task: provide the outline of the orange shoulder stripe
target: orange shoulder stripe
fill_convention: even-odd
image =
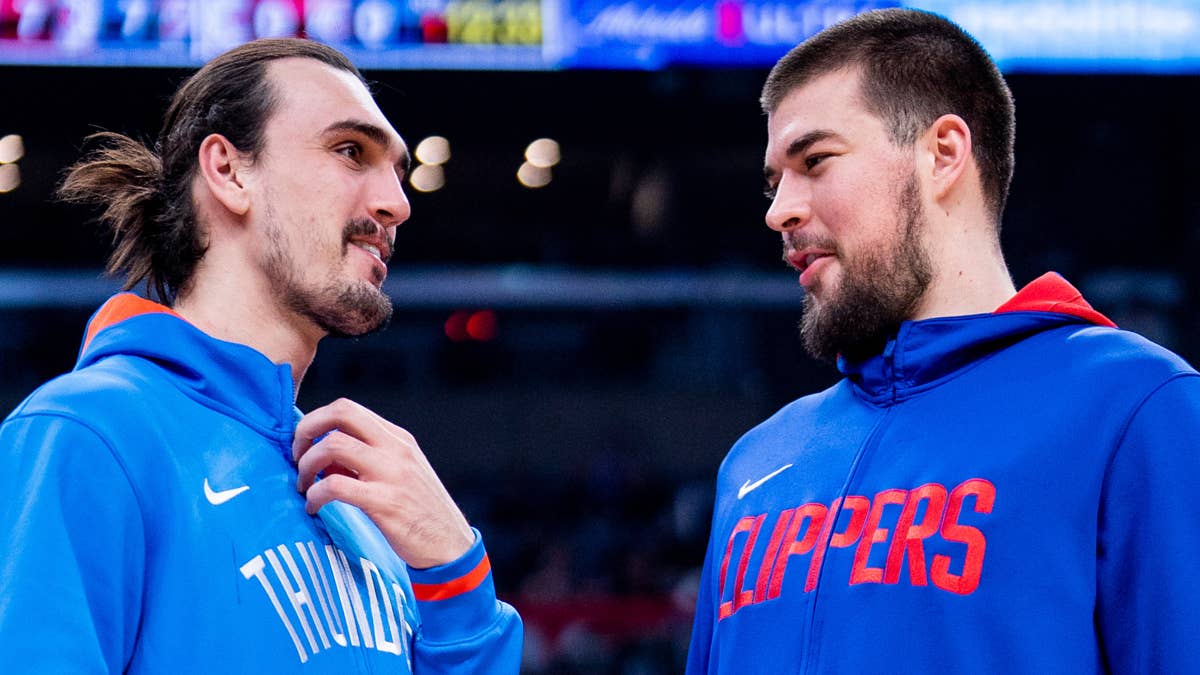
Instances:
[[[418,601],[435,601],[449,599],[470,592],[479,586],[491,572],[490,561],[486,553],[480,562],[468,573],[454,580],[438,584],[412,584],[414,595]]]

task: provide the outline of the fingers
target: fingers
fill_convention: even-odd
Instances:
[[[311,447],[314,441],[335,429],[369,444],[380,441],[382,437],[395,435],[383,418],[348,399],[339,399],[307,414],[296,424],[295,435],[292,442],[292,459],[298,459]]]
[[[370,511],[368,503],[371,486],[355,478],[339,474],[326,477],[306,490],[306,512],[311,515],[316,515],[323,506],[332,501],[340,501],[357,507],[365,511]]]
[[[374,449],[357,439],[340,431],[335,430],[330,432],[319,442],[312,446],[301,455],[297,463],[298,476],[297,489],[303,493],[312,486],[318,474],[323,472],[327,476],[338,474],[354,477],[360,477],[367,472],[373,461]]]
[[[373,521],[398,555],[408,563],[421,567],[431,567],[456,559],[473,544],[474,536],[469,525],[411,434],[364,407],[347,399],[339,399],[304,416],[296,427],[292,450],[297,466],[297,489],[306,495],[306,511],[313,516],[330,501],[339,501],[357,507]]]

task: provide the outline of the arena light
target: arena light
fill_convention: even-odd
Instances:
[[[460,310],[452,313],[444,323],[444,333],[452,342],[463,342],[467,341],[471,338],[468,332],[467,326],[471,316],[470,312],[464,310]]]
[[[432,165],[440,165],[446,163],[451,157],[449,140],[441,136],[430,136],[421,141],[417,146],[414,154],[416,159],[423,164]]]
[[[444,332],[447,338],[454,342],[488,342],[494,340],[498,335],[498,319],[496,313],[492,310],[471,311],[459,310],[452,313],[444,323]]]
[[[535,189],[544,187],[550,183],[552,178],[550,168],[538,167],[527,161],[522,164],[518,170],[517,175],[518,181],[527,188]]]
[[[413,171],[410,178],[410,182],[415,189],[421,192],[433,192],[445,186],[445,176],[443,167],[440,165],[433,165],[423,164],[417,166]]]
[[[496,338],[498,334],[498,321],[496,313],[491,310],[483,310],[473,314],[468,318],[465,326],[467,335],[472,339],[479,342],[487,342]]]
[[[530,143],[525,152],[525,157],[528,163],[535,167],[545,169],[555,166],[561,159],[560,147],[557,141],[549,138],[540,138]]]
[[[10,192],[19,187],[21,180],[19,170],[17,164],[4,164],[0,166],[0,194]]]
[[[22,137],[16,134],[10,134],[0,138],[0,164],[8,164],[15,163],[23,157],[24,153],[24,147]]]

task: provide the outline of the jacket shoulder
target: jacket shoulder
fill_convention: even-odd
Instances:
[[[1123,381],[1128,384],[1143,382],[1156,386],[1163,381],[1180,374],[1197,374],[1182,357],[1136,333],[1119,329],[1092,326],[1068,330],[1058,349],[1051,349],[1048,356],[1061,359],[1061,365],[1068,369],[1070,375],[1089,378],[1092,382],[1098,379]]]
[[[146,408],[162,397],[156,394],[172,389],[168,383],[133,357],[116,356],[57,377],[47,382],[33,392],[13,410],[8,419],[33,415],[58,415],[74,418],[85,423],[98,423],[104,420],[117,424],[148,414]]]

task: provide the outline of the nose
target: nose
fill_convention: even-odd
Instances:
[[[770,229],[784,233],[800,228],[811,218],[811,188],[803,178],[790,171],[784,171],[776,187],[775,194],[765,216],[766,223]]]
[[[380,172],[378,177],[369,184],[368,208],[372,217],[381,225],[386,228],[395,228],[407,220],[411,214],[411,207],[399,175],[393,171],[385,170]]]

